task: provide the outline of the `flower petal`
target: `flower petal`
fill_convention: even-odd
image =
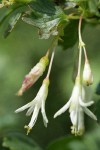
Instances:
[[[14,112],[17,113],[18,113],[23,111],[31,106],[31,102],[30,102],[25,105],[19,108]]]
[[[47,127],[48,119],[46,115],[45,108],[45,101],[43,99],[42,103],[41,112],[43,117],[43,121],[46,128]]]
[[[70,112],[70,118],[73,125],[74,126],[78,127],[77,126],[78,118],[78,112],[74,110]]]
[[[30,116],[31,114],[34,110],[35,104],[36,104],[36,100],[34,99],[31,103],[31,105],[26,114],[26,116]]]
[[[94,102],[95,101],[86,102],[88,103],[83,102],[81,98],[79,98],[79,102],[82,107],[86,107],[91,106]]]
[[[33,113],[31,120],[28,126],[31,130],[32,128],[35,124],[36,123],[39,111],[40,108],[39,108],[36,106]]]
[[[88,108],[84,107],[82,107],[85,113],[92,118],[92,119],[97,120],[97,118]]]
[[[78,134],[81,135],[83,134],[85,128],[84,125],[84,113],[82,109],[81,109],[79,113],[78,120]]]
[[[55,113],[54,118],[55,118],[63,113],[69,108],[71,102],[71,98],[60,110]]]

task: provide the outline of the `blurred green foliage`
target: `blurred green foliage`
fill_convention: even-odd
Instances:
[[[26,136],[20,133],[15,133],[13,132],[7,135],[6,136],[3,141],[3,147],[6,147],[11,149],[12,150],[22,150],[22,149],[26,150],[30,149],[28,150],[34,150],[32,149],[37,150],[42,150],[33,140]]]
[[[73,42],[73,38],[75,37],[76,45],[75,42],[70,46],[74,46],[71,48],[69,48],[65,51],[62,50],[62,46],[57,47],[55,59],[53,65],[52,72],[50,78],[50,83],[49,94],[46,103],[46,110],[49,121],[48,128],[44,127],[41,115],[39,115],[37,122],[30,134],[26,137],[26,131],[24,131],[24,125],[29,123],[30,117],[26,117],[24,112],[19,114],[15,114],[14,111],[19,107],[23,105],[32,100],[35,96],[45,76],[44,74],[38,82],[21,97],[17,97],[16,94],[21,84],[24,77],[45,53],[52,42],[52,37],[48,40],[39,40],[36,29],[26,24],[20,19],[16,26],[14,31],[13,31],[6,40],[2,36],[7,26],[7,20],[1,25],[0,30],[0,84],[1,82],[0,91],[0,150],[32,150],[30,149],[37,150],[45,149],[48,150],[99,150],[100,144],[100,128],[99,123],[95,123],[94,121],[87,117],[85,121],[86,131],[85,135],[81,137],[76,137],[72,136],[70,132],[70,128],[71,124],[69,118],[69,112],[65,112],[63,115],[56,119],[53,118],[54,113],[66,103],[70,97],[73,85],[72,78],[73,68],[75,61],[78,48],[77,39],[75,35],[77,35],[77,31],[69,37],[65,36],[64,40],[65,44],[70,45],[69,40]],[[86,23],[83,32],[83,39],[86,44],[86,49],[87,49],[90,62],[93,71],[94,77],[94,83],[92,87],[92,93],[94,102],[95,100],[95,105],[93,109],[95,114],[97,115],[99,120],[100,113],[99,104],[100,96],[95,93],[97,85],[100,81],[100,72],[99,68],[100,62],[100,25]],[[0,15],[2,15],[5,10],[1,10]]]

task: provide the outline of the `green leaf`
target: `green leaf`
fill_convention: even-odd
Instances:
[[[99,124],[100,122],[100,99],[96,102],[95,107],[95,115],[97,116],[97,120]]]
[[[43,0],[37,0],[37,1],[30,4],[29,5],[32,10],[32,12],[28,14],[24,17],[23,16],[23,21],[25,21],[25,22],[38,28],[39,30],[39,37],[42,39],[48,39],[51,35],[55,36],[59,34],[60,34],[60,29],[61,29],[60,27],[61,25],[63,29],[63,25],[61,24],[66,24],[68,20],[67,21],[66,16],[60,7],[53,5],[55,4],[49,1]]]
[[[57,140],[52,143],[48,146],[46,150],[86,150],[84,149],[85,147],[82,143],[79,138],[75,137],[75,138],[71,136],[67,137],[69,136],[65,137],[64,137]]]
[[[96,94],[99,95],[100,95],[100,82],[99,82],[96,88]]]
[[[55,7],[55,4],[52,2],[48,0],[38,0],[36,1],[29,4],[29,5],[32,9],[41,13],[46,14],[55,15],[56,10],[57,11]]]
[[[8,26],[4,34],[5,39],[10,33],[11,33],[19,19],[20,19],[21,15],[21,13],[17,13],[15,14],[10,18]]]
[[[16,24],[19,20],[21,16],[21,14],[27,10],[27,6],[24,4],[22,4],[16,3],[10,7],[5,9],[4,7],[3,13],[1,12],[2,15],[0,15],[0,24],[1,26],[4,22],[6,25],[5,29],[6,27],[6,29],[4,33],[4,36],[5,38],[8,37],[8,36],[12,31],[14,28]]]
[[[5,20],[12,14],[16,11],[19,13],[19,12],[23,11],[23,8],[25,8],[24,5],[20,4],[14,4],[14,5],[8,8],[4,8],[3,12],[0,10],[1,11],[0,16],[0,25],[2,25]]]
[[[99,125],[96,129],[91,132],[86,133],[85,135],[81,137],[77,137],[69,136],[61,138],[56,140],[50,144],[48,146],[46,150],[99,150],[100,146],[100,139],[99,141],[100,137],[100,128]]]
[[[34,139],[32,139],[27,136],[20,133],[11,133],[7,135],[3,140],[3,147],[9,148],[11,150],[43,150],[32,140]]]
[[[74,2],[80,7],[78,8],[80,12],[84,14],[84,16],[89,17],[93,17],[94,15],[98,17],[100,17],[100,15],[98,5],[98,0],[71,0],[69,1]]]
[[[70,22],[66,27],[64,30],[64,36],[62,38],[63,41],[59,42],[60,46],[61,44],[64,50],[65,50],[71,47],[75,44],[78,39],[78,20],[74,20],[70,21]]]
[[[94,14],[95,15],[100,17],[100,14],[97,6],[97,2],[99,1],[95,0],[89,0],[88,3],[90,13]]]
[[[92,131],[92,132],[87,133],[84,137],[83,142],[85,146],[86,144],[86,150],[99,150],[100,148],[100,126],[95,126],[97,127],[93,130]]]

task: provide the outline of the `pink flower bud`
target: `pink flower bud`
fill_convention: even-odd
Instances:
[[[29,73],[29,74],[26,75],[22,84],[22,86],[18,92],[17,95],[20,96],[24,93],[23,92],[30,88],[39,78],[41,75],[42,77],[43,72],[45,71],[47,64],[48,66],[49,59],[48,61],[48,56],[45,56],[41,58],[39,62],[40,63],[38,63],[33,67]]]

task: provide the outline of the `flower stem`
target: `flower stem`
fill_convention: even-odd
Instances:
[[[82,16],[80,16],[79,24],[78,28],[79,42],[79,56],[78,67],[78,71],[77,76],[81,77],[80,76],[81,71],[81,67],[82,53],[82,47],[84,44],[82,40],[81,33],[81,28],[82,20]]]
[[[50,52],[50,49],[48,49],[46,53],[47,58],[48,57]]]
[[[79,23],[78,31],[79,37],[79,45],[83,43],[81,35],[81,28],[82,20],[82,16],[80,16]]]
[[[67,15],[67,17],[65,18],[75,20],[79,19],[79,16],[74,16],[73,14],[71,15]]]
[[[86,62],[88,62],[88,59],[86,50],[84,46],[83,47],[85,59]]]
[[[81,66],[82,54],[82,47],[79,47],[79,58],[78,67],[78,71],[77,76],[80,77],[81,70]]]
[[[46,55],[48,55],[50,52],[50,50],[53,46],[53,49],[50,62],[47,74],[46,78],[49,78],[52,66],[52,65],[54,58],[56,47],[58,42],[59,36],[56,36],[56,39],[55,37],[49,49],[48,50]]]
[[[85,61],[88,61],[87,53],[85,48],[85,44],[82,39],[81,32],[81,28],[82,20],[82,16],[80,16],[79,25],[78,33],[79,35],[79,47],[83,48],[84,51]]]
[[[54,58],[56,47],[54,47],[51,57],[51,58],[48,70],[46,78],[49,78],[52,66]]]

